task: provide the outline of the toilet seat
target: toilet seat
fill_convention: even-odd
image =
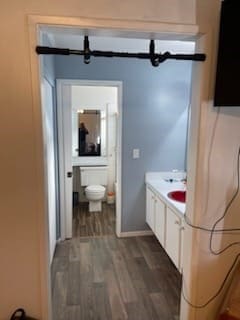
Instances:
[[[101,211],[102,206],[101,203],[105,195],[105,192],[106,188],[100,185],[91,185],[85,188],[85,190],[86,197],[89,201],[89,212],[97,211]]]
[[[104,187],[100,185],[91,185],[87,187],[86,186],[85,191],[88,192],[96,194],[105,192],[105,187]]]
[[[87,201],[89,201],[89,212],[101,212],[102,210],[102,201],[105,201],[106,188],[108,184],[108,167],[106,166],[98,166],[94,167],[90,166],[85,166],[87,167],[80,167],[80,181],[81,187],[84,187],[84,194]]]

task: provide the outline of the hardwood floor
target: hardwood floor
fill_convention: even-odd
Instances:
[[[105,207],[105,220],[99,213],[92,216],[85,212],[85,218],[80,217],[80,211],[75,209],[74,218],[75,238],[58,244],[56,250],[52,265],[53,320],[159,320],[178,320],[181,282],[180,275],[154,236],[117,239],[114,233],[114,220],[112,208]],[[95,223],[91,225],[90,221]]]
[[[92,236],[115,235],[115,206],[106,204],[107,203],[102,203],[102,212],[96,212],[88,213],[88,203],[84,202],[86,203],[81,203],[73,209],[73,237],[85,237]]]

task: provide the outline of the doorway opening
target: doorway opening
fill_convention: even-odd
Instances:
[[[151,251],[154,253],[156,249],[157,245],[158,244],[154,241],[151,243],[146,240],[145,242],[145,239],[142,243],[142,247],[139,245],[138,244],[136,248],[136,243],[132,244],[126,239],[125,249],[122,247],[124,249],[123,252],[120,253],[120,256],[118,256],[119,252],[115,255],[113,253],[112,261],[114,265],[114,261],[116,262],[120,259],[121,261],[122,255],[123,257],[125,253],[127,256],[127,252],[128,250],[123,253],[126,249],[127,247],[127,243],[128,243],[130,248],[131,246],[135,247],[134,251],[136,255],[137,253],[135,252],[138,252],[139,248],[142,255],[138,256],[139,260],[138,262],[140,262],[140,259],[143,263],[149,262],[146,251],[151,247]],[[134,294],[134,289],[132,292],[133,294],[131,299],[131,297],[127,297],[130,299],[127,301],[122,301],[124,294],[123,295],[124,289],[125,288],[121,287],[121,279],[116,280],[115,278],[114,280],[116,285],[118,290],[119,290],[120,302],[120,303],[123,307],[122,311],[123,315],[129,314],[133,311],[129,310],[126,310],[126,307],[125,302],[127,305],[130,301],[134,301],[136,300],[136,296]],[[142,228],[141,224],[137,225],[139,224],[136,225],[135,230],[130,223],[128,223],[132,221],[123,220],[122,225],[121,223],[121,228],[123,228],[119,230],[123,231],[122,233],[130,235],[135,235],[139,234],[137,233],[142,230]],[[122,203],[122,199],[124,198],[130,199],[130,203],[132,201],[131,198],[131,197],[135,197],[136,195],[139,191],[136,187],[136,189],[133,188],[131,193],[127,192],[127,193],[123,191],[123,194],[121,200],[120,200]],[[134,151],[130,149],[128,149],[124,147],[125,148],[121,156],[124,157],[125,154],[129,155],[126,157],[132,157],[131,151]],[[113,243],[109,243],[108,248],[109,250],[109,246],[113,252],[116,248],[116,243],[114,240]],[[138,114],[133,112],[137,110],[131,110],[133,111],[132,116],[136,121],[134,122],[137,123]],[[69,308],[73,310],[71,312],[78,314],[78,313],[80,309],[77,307],[75,308]],[[132,73],[133,78],[132,76],[133,81],[138,78],[139,74],[137,72],[133,75]],[[129,208],[128,207],[126,211],[126,207],[123,207],[121,213],[123,214],[125,210],[125,212],[129,212]],[[127,131],[131,126],[130,127],[128,122],[127,125],[126,132],[123,131],[123,136],[125,135]],[[153,155],[152,154],[157,150],[151,148],[151,152],[149,149],[149,154]],[[75,258],[76,258],[72,252],[71,254],[69,253],[73,262]],[[85,245],[87,246],[83,245],[83,251],[88,249],[89,244]],[[121,275],[121,271],[123,272],[125,271],[121,268],[118,270]],[[99,77],[99,75],[97,76],[98,80],[101,79],[101,73]],[[147,284],[148,279],[145,279],[146,281],[145,285],[147,286],[150,284]],[[110,275],[111,271],[109,271],[109,279],[112,279]],[[151,298],[153,305],[154,305],[154,298]],[[140,137],[140,131],[138,131],[136,130],[137,133]],[[122,189],[123,190],[124,190],[125,186],[123,184]],[[143,270],[141,272],[141,276],[144,274]],[[73,272],[75,271],[73,264],[71,267],[74,269]],[[118,79],[112,79],[115,81],[120,80]],[[120,266],[115,265],[115,268],[117,268]],[[105,293],[105,289],[107,288],[102,288],[103,290]],[[70,201],[74,200],[72,199],[74,198],[70,197],[71,200]],[[128,39],[131,43],[131,39],[132,38]],[[133,125],[134,129],[136,129],[137,128]],[[69,246],[67,245],[66,246],[69,250]],[[142,205],[142,203],[140,203],[140,208]],[[180,300],[181,299],[178,299],[178,304]],[[89,78],[85,77],[83,78],[87,79]],[[132,217],[134,217],[134,214],[132,214]],[[122,217],[125,219],[126,217],[127,216]],[[145,259],[145,262],[141,259]],[[78,293],[77,293],[77,295],[82,295]],[[147,33],[145,36],[148,37]],[[143,296],[140,300],[142,301]],[[146,116],[148,114],[145,114],[145,118]],[[131,227],[133,231],[130,231],[131,229]],[[133,48],[136,50],[136,47]],[[141,240],[136,240],[139,241],[143,241]],[[145,257],[144,254],[144,250],[145,252]],[[93,289],[96,290],[97,290],[97,288]],[[75,64],[75,68],[77,68],[76,66]],[[144,130],[145,132],[145,128],[144,126]],[[141,148],[137,148],[135,149],[139,149]],[[176,314],[173,316],[177,316]],[[153,253],[152,258],[154,255]],[[104,248],[103,252],[105,250]],[[157,254],[160,255],[160,253]],[[136,257],[135,257],[136,259],[138,258]],[[146,271],[144,268],[143,268],[145,271]],[[157,301],[157,300],[155,301],[156,303]],[[131,184],[130,187],[131,189]],[[70,251],[72,250],[71,248]],[[125,256],[124,259],[126,258]],[[99,281],[102,283],[100,280]],[[119,287],[120,285],[120,289]]]
[[[115,81],[98,81],[63,79],[58,80],[57,84],[59,155],[60,196],[61,200],[60,210],[61,222],[61,240],[69,239],[75,236],[97,236],[111,234],[120,235],[121,229],[121,132],[122,110],[121,106],[122,96],[122,83]],[[91,204],[86,193],[92,185],[102,187],[103,193],[97,209],[95,200]],[[94,189],[94,196],[97,192],[97,199],[100,191]]]

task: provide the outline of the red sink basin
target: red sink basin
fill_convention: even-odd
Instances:
[[[168,193],[167,195],[170,199],[183,203],[187,202],[186,201],[186,191],[178,190],[177,191],[173,191]]]

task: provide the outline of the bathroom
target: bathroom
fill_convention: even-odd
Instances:
[[[60,216],[61,223],[56,219],[56,236],[52,236],[51,240],[70,238],[74,232],[72,226],[78,202],[83,207],[88,217],[92,217],[86,197],[86,185],[81,185],[81,168],[102,167],[112,167],[109,181],[102,183],[105,187],[105,197],[101,204],[102,208],[106,206],[115,208],[116,219],[115,234],[120,237],[128,237],[141,236],[153,234],[146,223],[146,200],[145,173],[151,171],[170,171],[174,169],[185,171],[186,167],[188,132],[188,124],[190,105],[191,79],[192,65],[191,61],[167,61],[156,68],[152,67],[149,61],[126,59],[92,58],[90,64],[83,64],[82,57],[72,56],[48,56],[43,58],[43,62],[45,77],[51,78],[52,90],[57,90],[58,108],[61,95],[61,80],[63,90],[64,84],[68,89],[68,96],[75,84],[82,86],[109,86],[115,89],[114,100],[108,99],[100,104],[100,100],[88,102],[82,98],[74,102],[74,95],[71,96],[72,103],[65,99],[65,105],[75,110],[75,115],[81,124],[81,115],[88,110],[99,110],[104,106],[114,105],[115,124],[111,135],[109,128],[107,136],[112,138],[112,149],[108,151],[108,159],[104,159],[104,153],[100,156],[80,156],[76,154],[79,148],[71,128],[65,131],[72,138],[73,144],[67,144],[61,146],[61,134],[58,133],[59,149],[67,151],[64,155],[69,165],[65,170],[61,170],[62,161],[59,161],[60,180],[59,185],[64,187],[64,176],[68,187],[64,190],[69,193],[61,195],[60,207],[65,196],[67,208],[65,215]],[[93,48],[120,51],[148,51],[149,40],[112,38],[92,37],[94,41],[90,43]],[[44,44],[51,46],[76,48],[82,43],[83,37],[69,34],[66,30],[63,34],[48,31],[44,35]],[[194,42],[188,41],[156,41],[158,51],[166,51],[188,53],[194,53]],[[63,119],[74,126],[72,110]],[[98,220],[101,216],[102,211],[95,211],[94,215]],[[51,250],[53,259],[56,241]],[[88,94],[88,98],[94,99],[96,95]],[[108,193],[113,195],[108,204]],[[108,148],[111,143],[107,141]],[[110,154],[114,156],[109,159]]]
[[[115,195],[117,180],[117,171],[118,159],[116,154],[117,146],[117,124],[119,120],[118,111],[118,88],[113,86],[104,86],[104,82],[89,82],[80,81],[72,86],[72,144],[73,178],[73,236],[95,236],[111,234],[115,234]],[[107,220],[100,218],[107,217]],[[84,222],[80,227],[81,221]],[[94,199],[91,202],[89,198]],[[90,188],[90,196],[88,193]],[[91,194],[91,187],[93,191]]]

